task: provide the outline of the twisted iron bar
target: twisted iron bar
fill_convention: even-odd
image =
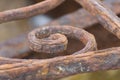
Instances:
[[[49,25],[72,25],[72,26],[76,25],[76,27],[85,28],[86,28],[98,23],[98,21],[96,17],[92,16],[87,11],[83,9],[79,9],[79,10],[67,15],[63,16],[62,17],[55,20],[54,20],[48,24],[47,23],[47,27]],[[0,43],[0,55],[4,57],[11,57],[11,58],[15,57],[19,58],[23,58],[28,55],[29,55],[29,54],[31,51],[28,47],[26,39],[26,34],[19,36],[13,39],[8,40],[3,43]],[[104,4],[105,4],[111,8],[116,14],[119,14],[120,12],[119,7],[120,9],[120,0],[112,0],[110,3],[109,0],[108,0],[104,2],[103,0]],[[9,55],[7,54],[9,51]]]
[[[94,36],[91,34],[82,29],[70,26],[57,26],[53,25],[55,26],[48,26],[36,29],[29,33],[28,37],[29,43],[29,47],[33,50],[37,52],[51,53],[55,53],[64,52],[62,51],[66,50],[68,41],[66,37],[62,35],[66,35],[66,36],[71,38],[75,38],[81,41],[82,41],[83,44],[85,44],[85,47],[81,50],[74,53],[74,54],[78,54],[83,53],[90,51],[97,50],[97,46]],[[59,33],[61,34],[58,34]]]
[[[120,20],[118,16],[117,17],[115,13],[114,13],[108,8],[98,0],[76,0],[77,2],[81,4],[84,8],[97,17],[99,21],[104,27],[105,28],[109,31],[115,35],[120,39]]]
[[[22,59],[12,59],[8,58],[0,57],[0,79],[3,80],[34,80],[32,79],[39,80],[39,79],[46,80],[53,80],[67,76],[79,73],[90,72],[101,70],[119,69],[120,67],[120,47],[115,47],[117,48],[113,48],[102,50],[87,52],[86,52],[83,54],[72,55],[61,57],[57,57],[49,59],[42,60],[38,60],[28,59],[30,60]],[[75,0],[79,3],[90,12],[95,14],[99,20],[104,26],[104,27],[110,31],[119,38],[119,20],[117,16],[110,10],[104,6],[104,4],[97,0]],[[88,50],[88,51],[96,48],[96,44],[95,46],[92,46],[95,42],[94,37],[92,38],[88,38],[90,37],[82,34],[84,33],[82,33],[78,31],[77,36],[80,38],[85,38],[84,40],[88,40],[84,42],[85,44],[90,41],[89,40],[93,41],[92,45],[91,44]],[[53,32],[56,27],[46,27],[51,29],[53,28]],[[37,29],[38,31],[37,33],[41,33],[41,30]],[[39,40],[41,36],[38,36]],[[104,25],[103,23],[104,20],[105,21]],[[36,35],[35,33],[32,37]],[[100,11],[104,11],[103,13]],[[62,28],[60,29],[64,29],[66,28]],[[86,35],[90,35],[89,33]],[[81,31],[83,29],[79,30]],[[32,38],[30,37],[29,37],[30,39]],[[51,38],[54,39],[54,37]],[[103,20],[102,22],[101,19]],[[40,35],[42,34],[37,34]],[[47,0],[49,1],[51,0]],[[59,26],[58,28],[60,28]],[[41,29],[43,29],[42,27]],[[36,33],[36,29],[35,32]],[[57,32],[59,32],[58,30]],[[64,33],[66,33],[65,31]],[[81,40],[83,41],[83,39]],[[69,30],[69,27],[68,28]],[[48,30],[49,32],[49,29]],[[76,36],[76,33],[75,34]]]
[[[7,10],[7,11],[0,12],[0,23],[6,22],[9,21],[21,19],[30,17],[40,14],[42,14],[56,7],[65,1],[66,0],[45,0],[45,1],[37,3],[37,4],[25,7],[11,10]]]

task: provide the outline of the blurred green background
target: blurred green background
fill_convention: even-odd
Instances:
[[[26,19],[22,20],[9,22],[1,24],[0,25],[0,40],[1,42],[9,39],[19,35],[25,33],[33,27],[30,25],[35,24],[33,20],[32,19],[31,17],[30,19]],[[69,77],[68,77],[60,80],[103,80],[101,79],[108,80],[120,80],[120,70],[112,70],[110,71],[101,71],[92,73],[88,73],[80,74]],[[0,0],[0,11],[8,10],[11,9],[18,8],[24,6],[30,5],[32,2],[29,0]],[[116,42],[116,44],[119,44],[116,46],[120,45],[120,42],[118,39]],[[112,44],[111,46],[109,45],[107,46],[112,47]],[[115,44],[113,41],[113,45]],[[31,22],[32,20],[33,22],[33,23]],[[108,35],[110,34],[105,34]],[[69,11],[71,11],[70,9]],[[118,41],[119,43],[117,43]],[[10,1],[12,2],[9,2]]]
[[[120,75],[120,70],[112,70],[110,71],[101,71],[97,72],[89,73],[80,74],[72,76],[62,79],[60,80],[120,80],[120,76],[119,73]]]

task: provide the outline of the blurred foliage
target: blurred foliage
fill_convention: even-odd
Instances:
[[[109,71],[101,71],[90,73],[85,73],[72,76],[62,79],[59,80],[120,80],[120,75],[119,77],[120,71],[120,70],[111,70]]]

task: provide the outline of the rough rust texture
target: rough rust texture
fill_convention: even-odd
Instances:
[[[81,28],[87,28],[92,26],[93,25],[98,23],[99,22],[95,16],[92,16],[89,12],[84,9],[79,9],[79,10],[74,12],[61,17],[51,22],[50,23],[50,24],[57,25],[68,25],[75,26]],[[107,5],[105,6],[107,6],[113,11],[117,14],[119,14],[120,12],[120,8],[119,10],[120,6],[120,0],[112,0],[110,3],[109,0],[102,2]]]
[[[103,70],[120,69],[120,47],[115,47],[117,48],[110,48],[108,49],[95,51],[89,52],[83,51],[82,53],[84,54],[79,54],[82,52],[77,52],[77,55],[73,55],[57,57],[49,59],[40,60],[36,59],[28,59],[30,60],[24,59],[14,59],[10,58],[0,57],[0,80],[42,80],[53,80],[64,77],[79,73],[92,72],[96,71]],[[95,14],[98,19],[105,27],[106,28],[119,38],[120,38],[119,33],[120,33],[119,28],[119,20],[118,18],[113,12],[105,7],[104,4],[97,0],[75,0],[79,3],[90,12]],[[91,50],[96,49],[96,43],[93,36],[85,31],[84,30],[73,27],[67,26],[63,26],[63,28],[58,26],[53,26],[55,27],[50,26],[52,27],[47,27],[48,29],[47,33],[46,32],[45,35],[41,35],[41,29],[43,29],[44,28],[39,28],[33,31],[32,36],[30,32],[28,39],[30,39],[29,41],[34,37],[38,39],[38,38],[45,37],[48,32],[48,34],[49,34],[55,31],[66,35],[71,37],[75,37],[80,39],[84,44],[89,44],[87,48],[87,51]],[[36,47],[37,44],[41,44],[37,42],[35,45],[35,48],[38,48],[38,46]],[[32,44],[32,45],[34,48],[34,44]],[[103,22],[104,21],[105,21],[104,25]],[[19,19],[22,18],[21,16]],[[101,21],[102,18],[103,21]],[[39,41],[41,39],[37,40]],[[49,3],[44,3],[47,4]],[[5,19],[1,20],[2,21]],[[8,21],[10,20],[9,18]],[[44,29],[46,28],[45,26]],[[51,0],[47,0],[49,1]]]
[[[0,79],[3,80],[34,80],[32,79],[39,80],[56,80],[56,79],[68,76],[75,74],[81,73],[92,72],[102,70],[120,69],[120,47],[116,47],[118,48],[113,48],[102,50],[92,52],[88,52],[84,54],[72,55],[62,57],[58,57],[50,59],[42,60],[26,60],[16,59],[2,58],[1,56],[0,61]]]
[[[116,13],[114,13],[102,3],[98,0],[75,0],[79,3],[86,9],[90,12],[97,17],[100,22],[107,30],[111,32],[115,35],[120,39],[120,19],[114,14]]]
[[[45,13],[45,12],[50,10],[61,4],[61,3],[65,1],[63,0],[48,0],[41,2],[34,5],[32,5],[30,6],[17,9],[9,10],[1,12],[0,13],[0,23],[6,22],[9,21],[21,19],[26,18],[40,14]]]
[[[97,18],[93,16],[84,9],[78,9],[80,10],[76,11],[73,13],[63,16],[62,17],[55,20],[49,23],[48,25],[70,25],[82,28],[86,28],[98,23],[98,22]],[[31,51],[28,49],[28,45],[25,45],[26,41],[27,43],[25,35],[21,36],[23,37],[17,37],[13,39],[3,42],[5,43],[0,43],[0,48],[1,46],[0,51],[0,55],[4,57],[16,57],[15,55],[18,55],[18,56],[22,54],[24,54],[22,55],[26,54],[24,55],[29,54],[27,53]],[[103,2],[108,6],[117,14],[119,14],[120,12],[119,7],[120,9],[120,0],[112,0],[110,3],[108,0]],[[13,46],[11,46],[15,43],[17,45]],[[20,51],[19,49],[19,45],[21,46]],[[8,52],[9,52],[9,55],[5,54]],[[14,43],[10,43],[12,42],[10,41],[14,42]],[[16,54],[14,55],[12,54]]]
[[[37,52],[51,53],[55,53],[64,52],[62,51],[66,50],[67,44],[68,42],[66,37],[56,35],[59,36],[57,37],[59,38],[55,39],[56,36],[55,37],[56,32],[57,34],[59,33],[71,38],[75,38],[79,40],[84,44],[85,44],[85,47],[81,50],[77,52],[73,53],[76,54],[84,53],[90,51],[97,50],[97,46],[94,36],[91,34],[82,29],[70,26],[57,26],[53,25],[55,26],[49,26],[43,27],[36,29],[29,33],[28,37],[29,43],[29,47],[33,50]],[[53,38],[50,39],[49,35],[50,37],[50,34]]]

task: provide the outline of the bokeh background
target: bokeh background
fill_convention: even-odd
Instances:
[[[5,23],[0,24],[0,42],[2,42],[9,39],[13,38],[22,34],[27,33],[32,29],[42,25],[46,24],[52,20],[53,20],[69,13],[71,13],[75,11],[81,7],[76,3],[72,1],[74,0],[67,0],[65,3],[53,10],[48,12],[48,13],[40,15],[30,18],[22,20],[17,21],[13,21]],[[98,48],[100,49],[103,49],[111,47],[120,46],[120,40],[119,40],[113,35],[104,29],[100,24],[98,24],[91,26],[92,27],[86,29],[86,30],[95,35],[98,44]],[[90,73],[88,73],[80,74],[68,77],[60,80],[103,80],[101,79],[108,80],[120,80],[120,70],[113,70],[109,71],[101,71]],[[0,11],[8,10],[18,8],[29,5],[34,4],[35,2],[35,1],[29,0],[0,0]],[[42,0],[35,0],[37,1],[36,2],[38,1],[38,2]],[[58,13],[59,10],[59,15]],[[9,2],[10,1],[12,2]],[[105,35],[102,35],[103,34]]]

